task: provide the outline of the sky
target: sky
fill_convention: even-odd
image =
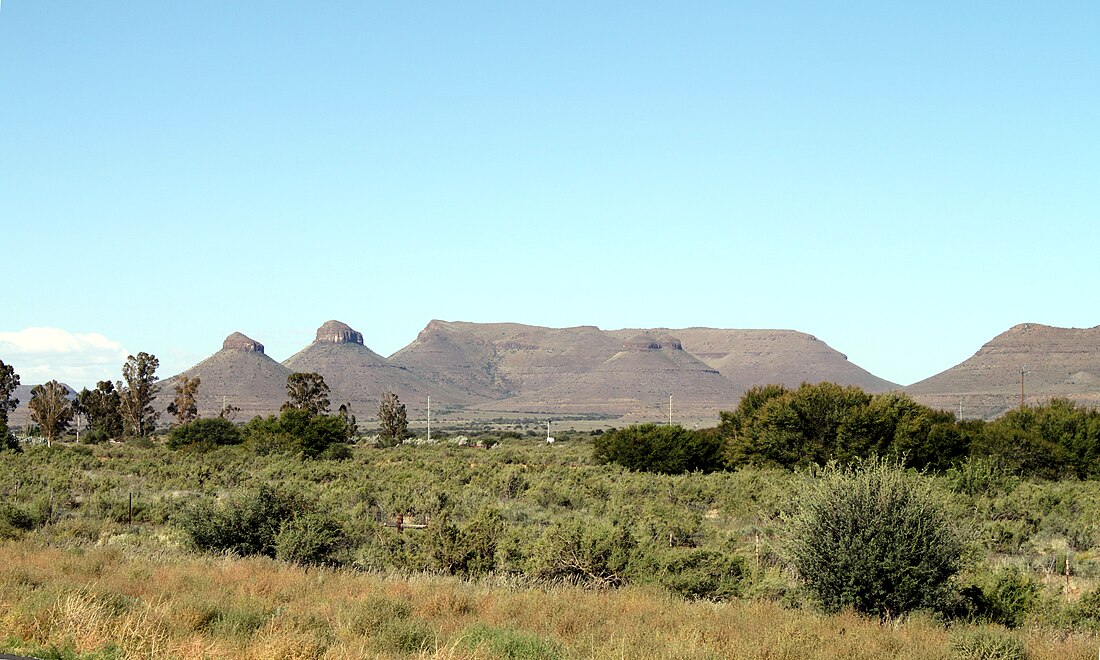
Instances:
[[[0,355],[28,384],[56,378],[77,387],[120,377],[124,356],[144,350],[159,357],[162,378],[178,373],[217,351],[226,335],[241,330],[281,361],[307,345],[322,322],[337,318],[363,333],[366,345],[386,356],[409,344],[429,321],[517,322],[543,326],[781,328],[811,333],[877,376],[906,385],[954,366],[1017,322],[1081,328],[1098,325],[1100,209],[1100,3],[662,2],[105,2],[8,0],[0,5],[0,259],[8,282],[0,297]]]

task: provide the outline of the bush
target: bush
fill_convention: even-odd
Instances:
[[[426,550],[431,568],[448,574],[471,575],[482,575],[494,571],[498,540],[504,532],[504,523],[499,513],[491,509],[483,509],[461,529],[445,520],[433,521],[425,540]]]
[[[80,437],[81,442],[88,445],[97,445],[105,443],[110,439],[107,433],[101,429],[91,429]]]
[[[537,578],[547,580],[558,580],[595,586],[619,586],[625,583],[635,554],[636,541],[625,528],[597,523],[588,523],[578,520],[555,524],[539,540],[531,556],[530,574]]]
[[[0,539],[12,538],[17,537],[19,532],[32,530],[37,524],[35,517],[23,509],[7,502],[0,502]]]
[[[738,595],[741,579],[744,573],[744,561],[739,557],[718,551],[710,550],[691,550],[683,553],[677,553],[665,561],[660,579],[661,584],[672,591],[688,599],[728,600]]]
[[[1095,630],[1100,630],[1100,588],[1096,588],[1082,596],[1079,601],[1072,606],[1069,610],[1070,620],[1074,625]]]
[[[809,593],[816,598],[827,612],[850,607],[862,613],[891,618],[918,608],[935,607],[950,593],[949,581],[959,570],[964,546],[939,497],[931,490],[931,480],[921,475],[907,473],[890,462],[876,459],[851,467],[827,466],[809,486],[796,511],[788,517],[786,553]]]
[[[990,585],[982,591],[985,596],[988,608],[984,614],[990,621],[1012,628],[1020,626],[1038,599],[1040,589],[1038,584],[1029,576],[1013,566],[999,570],[994,575]]]
[[[230,421],[221,418],[197,419],[195,421],[175,427],[169,432],[167,444],[170,449],[178,449],[182,447],[195,445],[211,447],[216,446],[241,444],[243,438],[240,430]]]
[[[243,555],[255,555],[276,556],[277,538],[284,523],[302,514],[309,512],[309,506],[300,498],[291,493],[284,492],[265,485],[254,491],[239,493],[219,503],[201,502],[193,506],[180,517],[177,524],[188,535],[195,548],[206,551],[228,551]]]
[[[1021,641],[1015,637],[998,630],[981,630],[976,632],[969,632],[957,634],[952,641],[952,648],[956,657],[962,660],[1025,660],[1028,656],[1025,648]]]
[[[494,657],[530,660],[553,660],[563,657],[560,644],[531,633],[477,623],[465,630],[459,641],[459,645],[466,650],[476,653],[488,651]]]
[[[283,522],[275,541],[275,557],[281,560],[303,564],[316,565],[336,565],[344,562],[344,555],[348,545],[348,539],[342,528],[336,521],[321,513],[308,513]]]
[[[286,408],[280,415],[266,418],[255,418],[244,427],[244,434],[253,450],[260,455],[275,452],[286,452],[299,453],[302,457],[311,459],[320,458],[332,445],[347,444],[354,436],[354,425],[338,415],[311,414],[307,411],[294,408]]]
[[[711,472],[722,468],[721,450],[722,442],[715,432],[690,430],[679,426],[659,426],[652,424],[643,424],[612,431],[597,437],[593,441],[595,460],[600,463],[616,463],[632,470],[669,474],[678,474],[697,471]]]

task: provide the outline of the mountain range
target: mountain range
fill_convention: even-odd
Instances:
[[[382,391],[393,390],[408,407],[410,419],[423,419],[430,396],[432,416],[602,416],[630,421],[668,419],[670,399],[678,422],[715,423],[719,411],[735,408],[742,393],[754,385],[778,383],[789,387],[825,381],[857,386],[869,392],[906,391],[921,403],[962,413],[964,417],[991,418],[1020,403],[1021,377],[1026,402],[1035,403],[1057,396],[1095,406],[1100,405],[1100,328],[1074,329],[1022,323],[992,339],[967,361],[906,388],[875,376],[814,336],[792,330],[632,328],[606,331],[593,326],[550,328],[520,324],[430,321],[413,342],[386,358],[366,347],[361,332],[332,319],[320,325],[312,342],[281,363],[266,355],[263,344],[239,332],[230,333],[217,352],[182,373],[162,381],[155,407],[163,412],[173,395],[173,387],[179,377],[202,378],[197,401],[201,416],[216,415],[226,404],[240,408],[239,420],[277,412],[286,397],[286,378],[295,371],[320,373],[330,387],[332,407],[346,403],[361,420],[373,418]],[[21,421],[27,396],[12,420]]]

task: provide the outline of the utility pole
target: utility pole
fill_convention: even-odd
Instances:
[[[670,393],[669,400],[669,426],[671,427],[673,424],[673,397]]]
[[[431,439],[430,414],[430,394],[427,397],[427,440],[430,441]]]
[[[1022,409],[1025,404],[1025,389],[1024,391],[1025,375],[1029,372],[1026,364],[1021,367],[1019,371],[1020,377],[1020,408]]]

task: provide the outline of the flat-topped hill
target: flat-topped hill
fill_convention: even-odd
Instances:
[[[542,389],[524,393],[486,407],[490,409],[547,413],[600,413],[644,419],[665,419],[670,395],[676,399],[681,415],[695,419],[717,415],[717,410],[734,408],[742,392],[717,371],[683,350],[680,339],[671,336],[642,333],[627,338],[619,351],[590,371],[579,373]]]
[[[611,331],[612,335],[625,339],[640,332],[656,335],[676,336],[681,341],[684,350],[719,372],[742,391],[756,385],[775,384],[796,387],[802,383],[836,382],[842,385],[855,385],[869,392],[881,392],[898,389],[899,385],[875,376],[848,360],[846,356],[812,335],[791,330],[747,329],[721,329],[695,327],[682,329],[661,328],[644,330],[630,329]]]
[[[499,399],[552,386],[577,374],[589,372],[620,351],[622,342],[593,326],[583,326],[557,329],[511,323],[478,323],[435,321],[428,324],[415,341],[391,356],[392,361],[437,382],[448,383]]]

